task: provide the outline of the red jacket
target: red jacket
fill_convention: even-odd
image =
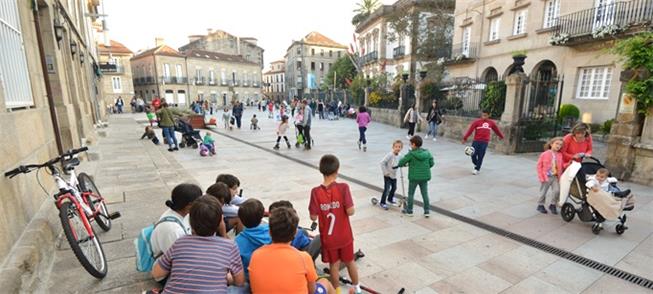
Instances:
[[[563,160],[565,168],[570,164],[576,154],[581,153],[585,153],[585,155],[590,156],[592,153],[592,135],[588,136],[583,142],[577,142],[574,138],[572,134],[566,134],[563,139],[563,145],[560,151],[563,155]],[[575,160],[580,161],[581,160]]]
[[[490,119],[487,120],[479,118],[472,122],[468,130],[464,136],[462,141],[466,141],[471,134],[475,132],[473,141],[489,142],[491,137],[491,130],[503,140],[504,136],[494,121]]]
[[[537,164],[537,168],[538,178],[540,182],[546,182],[549,178],[548,173],[552,168],[553,160],[554,154],[555,156],[556,172],[555,176],[559,178],[563,170],[563,155],[559,152],[555,152],[552,150],[547,150],[540,155]]]

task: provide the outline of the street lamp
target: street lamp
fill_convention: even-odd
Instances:
[[[58,18],[55,18],[53,24],[55,36],[57,43],[59,43],[63,38],[63,34],[64,28],[61,24]]]
[[[425,79],[427,75],[427,71],[426,69],[422,69],[419,73],[419,75],[422,81],[423,80]]]
[[[82,52],[80,52],[80,57],[79,55],[80,61],[81,62],[79,63],[84,64],[84,53]]]
[[[402,79],[404,83],[406,83],[408,79],[409,75],[408,73],[403,73],[402,75]]]
[[[74,56],[77,52],[77,46],[76,42],[72,41],[70,44],[71,54]]]

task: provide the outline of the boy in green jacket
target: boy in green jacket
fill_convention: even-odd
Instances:
[[[406,205],[402,212],[408,216],[413,216],[413,201],[416,188],[418,185],[422,196],[424,205],[424,216],[428,218],[429,216],[429,208],[430,204],[428,196],[428,182],[431,178],[431,173],[430,168],[434,166],[434,160],[431,154],[428,150],[421,148],[423,141],[421,137],[416,135],[410,139],[411,149],[399,162],[397,167],[409,166],[409,172],[408,176],[409,182],[408,200]]]

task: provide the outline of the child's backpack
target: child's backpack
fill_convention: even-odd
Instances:
[[[185,228],[178,218],[171,216],[166,216],[160,220],[156,223],[143,228],[138,236],[134,241],[136,252],[136,267],[139,272],[149,272],[151,271],[155,261],[159,256],[154,256],[151,246],[151,241],[152,234],[157,225],[164,222],[174,222],[183,228]]]

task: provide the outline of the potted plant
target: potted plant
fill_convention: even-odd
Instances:
[[[523,67],[522,67],[525,63],[525,59],[527,58],[526,51],[524,50],[518,50],[520,51],[515,51],[512,53],[513,63],[513,68],[510,73],[519,72],[524,72]]]

